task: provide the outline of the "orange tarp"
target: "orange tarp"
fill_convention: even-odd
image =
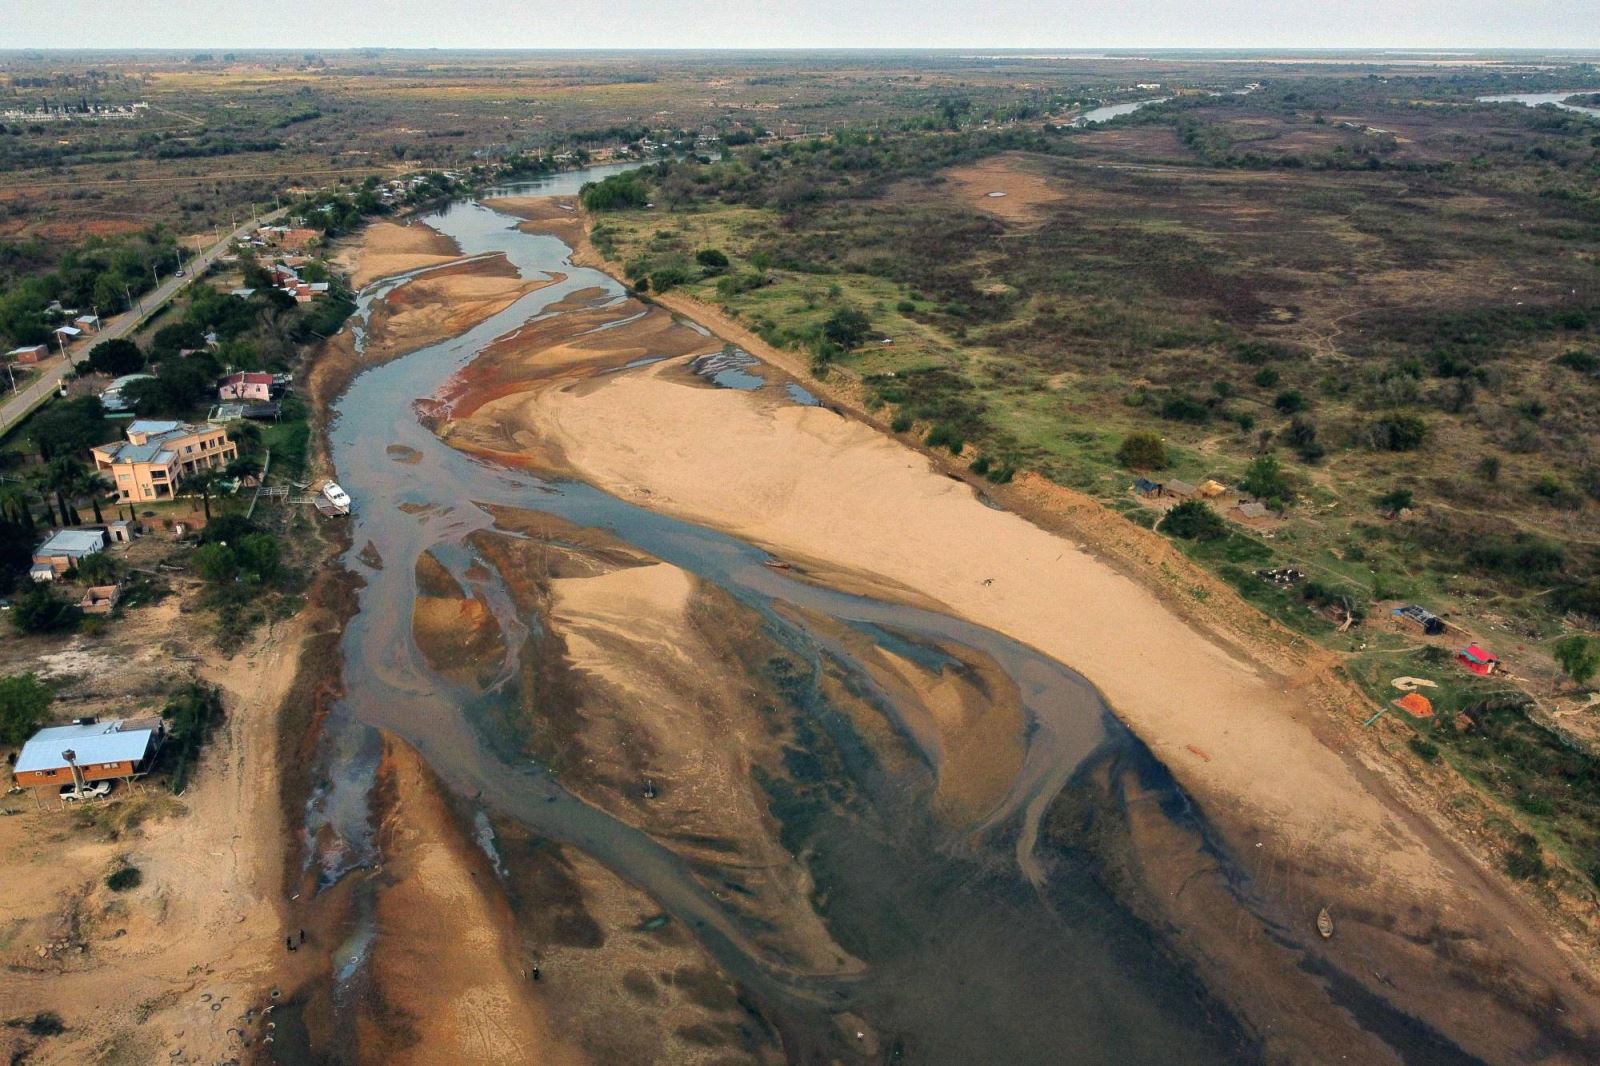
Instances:
[[[1419,718],[1433,717],[1433,708],[1430,700],[1418,693],[1412,692],[1395,701],[1397,705],[1413,716]]]

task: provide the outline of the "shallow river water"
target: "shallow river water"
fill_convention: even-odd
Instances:
[[[493,814],[580,849],[651,895],[672,919],[683,923],[778,1025],[793,1061],[850,1060],[853,1048],[840,1034],[836,1013],[851,1010],[909,1051],[905,1062],[1250,1062],[1258,1053],[1234,1019],[1107,888],[1092,859],[1044,855],[1038,827],[1046,808],[1086,765],[1130,767],[1183,831],[1214,847],[1202,821],[1151,755],[1112,717],[1092,687],[1069,669],[999,634],[948,616],[822,588],[765,565],[767,553],[726,535],[648,511],[578,482],[554,482],[465,455],[443,443],[418,420],[413,401],[430,395],[488,344],[576,291],[598,287],[621,297],[621,287],[600,272],[572,266],[561,241],[516,230],[516,220],[468,200],[423,219],[456,240],[467,255],[502,251],[525,276],[567,275],[462,335],[361,373],[338,403],[330,437],[338,479],[356,500],[350,551],[342,562],[367,582],[343,639],[345,697],[329,717],[320,784],[306,810],[306,833],[336,834],[346,845],[321,872],[324,885],[378,859],[370,833],[367,799],[378,757],[377,728],[391,731],[415,746],[447,787]],[[523,754],[497,749],[475,722],[496,686],[469,692],[429,670],[410,633],[416,561],[430,549],[459,575],[471,561],[461,540],[492,522],[480,503],[540,510],[585,527],[598,527],[717,586],[760,614],[780,642],[805,654],[848,656],[794,619],[807,613],[831,618],[901,652],[959,644],[985,653],[1016,681],[1029,721],[1027,756],[1008,797],[973,838],[954,845],[917,816],[894,813],[910,794],[887,781],[868,791],[885,809],[879,836],[823,826],[827,858],[816,875],[837,887],[828,922],[843,945],[867,964],[867,973],[842,980],[796,973],[763,956],[732,916],[669,848],[566,792],[555,777]],[[335,957],[339,988],[357,985],[373,934],[356,907],[356,923]],[[513,649],[527,633],[502,591],[487,596]],[[518,192],[570,193],[604,171],[566,174]],[[417,454],[417,462],[398,463],[389,449],[396,444]],[[374,567],[357,556],[370,542],[383,562]],[[369,285],[361,308],[394,283]],[[488,822],[480,819],[480,840],[492,849]],[[815,402],[808,394],[790,391],[792,402]]]

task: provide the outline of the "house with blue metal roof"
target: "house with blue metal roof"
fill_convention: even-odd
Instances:
[[[165,723],[161,718],[123,719],[101,722],[93,718],[83,718],[70,724],[41,729],[25,743],[13,768],[13,780],[18,787],[45,788],[107,780],[138,778],[150,770],[166,734]]]

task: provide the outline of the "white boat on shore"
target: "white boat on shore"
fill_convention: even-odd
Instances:
[[[325,500],[342,515],[350,513],[352,506],[351,497],[336,482],[329,480],[322,485],[321,493]]]

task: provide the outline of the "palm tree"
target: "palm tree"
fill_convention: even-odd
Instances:
[[[54,494],[59,508],[63,526],[79,525],[79,514],[67,504],[69,495],[75,495],[84,473],[83,465],[69,456],[62,456],[51,460],[46,469],[44,485]]]
[[[182,479],[180,486],[190,492],[200,492],[202,499],[205,516],[208,522],[212,518],[209,506],[210,495],[218,479],[218,474],[215,469],[199,467]]]
[[[87,496],[92,506],[96,524],[104,524],[101,504],[101,500],[116,493],[115,485],[108,479],[96,471],[83,467],[76,486],[75,498]]]

